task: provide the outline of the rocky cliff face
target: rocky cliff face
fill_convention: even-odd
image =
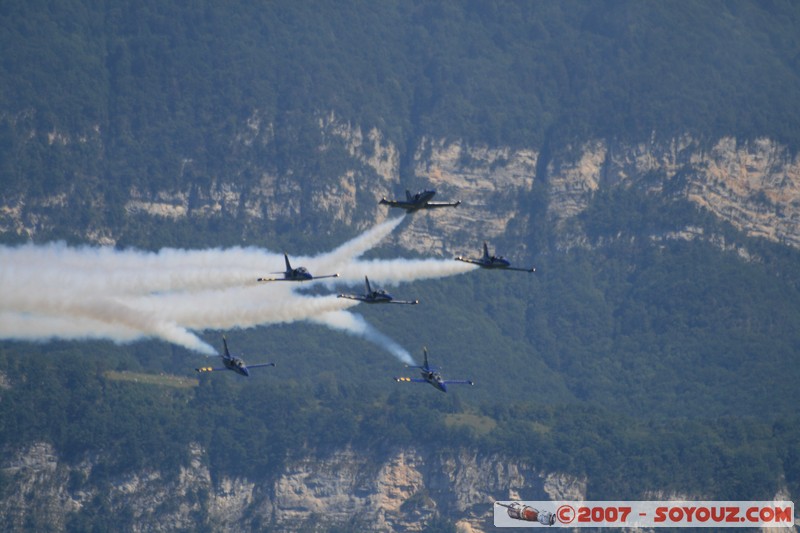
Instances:
[[[93,471],[101,462],[97,457],[70,464],[59,459],[56,449],[40,441],[0,464],[0,471],[12,490],[6,489],[0,502],[0,526],[3,530],[58,531],[79,528],[83,514],[96,526],[111,522],[116,529],[136,532],[190,530],[231,531],[326,531],[333,527],[352,527],[359,531],[408,532],[423,531],[427,522],[438,515],[455,524],[459,533],[493,532],[493,503],[498,500],[586,500],[587,480],[558,472],[543,472],[507,456],[479,454],[469,449],[443,450],[421,450],[403,447],[381,456],[345,449],[327,453],[311,453],[287,462],[271,478],[212,478],[204,451],[198,444],[189,448],[190,461],[175,477],[153,470],[130,473],[110,480],[94,481]],[[646,493],[640,499],[707,499],[700,495]],[[788,491],[783,489],[775,495],[776,502],[789,500]]]
[[[588,142],[579,147],[570,147],[548,164],[547,171],[551,194],[548,213],[551,219],[562,222],[585,209],[591,199],[592,193],[602,187],[622,186],[643,176],[657,174],[663,184],[680,176],[687,181],[680,189],[688,199],[751,236],[761,237],[800,248],[800,158],[775,142],[764,139],[739,144],[734,138],[722,138],[709,148],[689,136],[663,144],[653,142],[634,145],[613,145],[600,141]]]
[[[438,199],[462,200],[461,207],[414,215],[390,244],[427,255],[450,255],[471,252],[483,241],[503,236],[520,243],[529,229],[531,210],[528,200],[535,181],[545,184],[549,197],[547,217],[560,226],[585,209],[597,189],[625,186],[647,176],[654,193],[677,178],[683,181],[678,189],[688,199],[748,234],[800,248],[800,157],[767,138],[744,143],[728,137],[709,144],[686,136],[665,142],[652,139],[635,145],[597,140],[550,150],[553,155],[541,163],[538,148],[512,150],[506,147],[471,146],[459,141],[423,138],[414,151],[411,167],[414,182],[438,190]],[[304,176],[290,169],[280,173],[263,165],[254,149],[275,143],[275,129],[255,112],[232,141],[232,152],[238,160],[228,175],[210,176],[205,187],[190,182],[181,188],[144,191],[131,187],[123,208],[128,216],[145,216],[168,221],[190,217],[241,217],[245,224],[258,229],[271,222],[291,224],[294,218],[312,212],[333,224],[352,226],[358,231],[395,213],[377,203],[381,197],[403,195],[408,186],[401,181],[401,153],[377,128],[367,132],[330,114],[318,118],[320,144],[316,153],[337,153],[340,164],[335,176]],[[70,191],[53,191],[44,197],[21,196],[0,198],[0,231],[32,236],[53,229],[53,212],[74,208]],[[81,237],[99,244],[115,244],[118,229],[90,224],[81,229]],[[180,160],[178,184],[195,163],[191,158]],[[108,209],[99,196],[84,203],[95,210]],[[72,142],[67,134],[53,137],[51,144]],[[244,169],[257,180],[243,180]],[[517,250],[508,250],[509,254],[524,253],[524,244]]]
[[[222,478],[213,482],[201,447],[191,446],[189,467],[182,468],[176,479],[157,471],[134,472],[108,482],[91,482],[96,462],[88,459],[74,465],[59,460],[56,450],[46,443],[36,443],[3,464],[3,473],[15,489],[0,502],[3,529],[14,530],[33,525],[37,528],[62,530],[72,520],[78,520],[82,512],[96,513],[99,508],[119,519],[117,523],[134,531],[169,531],[206,528],[216,531],[240,531],[267,528],[283,531],[325,530],[335,525],[358,524],[359,529],[374,531],[421,531],[428,519],[439,514],[456,523],[462,532],[492,530],[493,501],[506,499],[583,499],[587,481],[559,473],[545,473],[507,457],[480,455],[471,450],[433,451],[400,448],[380,458],[346,449],[324,454],[311,454],[289,462],[270,479]]]

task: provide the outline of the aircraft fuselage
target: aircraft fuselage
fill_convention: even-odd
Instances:
[[[433,386],[443,392],[447,392],[446,383],[445,385],[444,380],[438,372],[434,371],[428,371],[422,368],[421,374],[424,379]]]
[[[223,361],[225,366],[230,370],[232,370],[246,377],[249,377],[249,370],[245,364],[243,360],[236,357],[229,358],[224,358]]]
[[[412,199],[411,203],[418,205],[421,204],[423,205],[427,203],[435,196],[436,192],[435,190],[425,190],[415,194]]]
[[[486,268],[506,268],[510,267],[510,262],[502,257],[497,257],[493,256],[487,261],[482,262],[482,266]]]
[[[387,293],[383,291],[375,291],[370,294],[366,297],[364,301],[370,303],[390,303],[393,299],[393,297]]]
[[[295,281],[305,281],[313,279],[312,274],[304,267],[299,267],[285,273],[285,279]]]

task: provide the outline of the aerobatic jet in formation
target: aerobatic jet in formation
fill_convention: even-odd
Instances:
[[[434,202],[430,201],[437,192],[434,190],[423,190],[413,195],[406,189],[406,200],[388,200],[384,197],[379,203],[383,205],[404,209],[408,213],[412,213],[422,209],[427,209],[447,207],[456,207],[462,203],[458,201],[452,203]]]
[[[273,272],[269,274],[283,274],[284,278],[258,278],[257,281],[262,282],[285,281],[301,282],[319,279],[338,277],[339,273],[321,276],[314,276],[304,267],[292,268],[287,254],[285,252],[284,254],[286,269],[284,272]]]
[[[498,269],[519,271],[526,272],[536,272],[534,267],[528,269],[522,268],[511,267],[509,261],[501,256],[489,255],[487,243],[483,242],[483,257],[476,259],[462,257],[457,255],[456,260],[477,265],[482,268],[491,269]]]
[[[447,385],[452,384],[463,384],[474,385],[473,380],[445,380],[438,371],[438,368],[429,366],[427,348],[424,348],[424,364],[421,366],[411,366],[407,365],[408,368],[415,368],[420,369],[422,378],[398,377],[393,378],[397,382],[428,383],[443,392],[447,393]]]
[[[394,300],[394,298],[384,290],[372,290],[367,276],[365,276],[366,293],[363,295],[339,294],[338,297],[341,298],[356,300],[370,304],[383,303],[415,305],[419,303],[419,300],[407,301]]]
[[[249,370],[252,369],[262,367],[275,366],[275,363],[264,363],[247,366],[241,358],[231,355],[228,348],[225,336],[223,336],[224,352],[221,356],[225,366],[217,368],[209,367],[203,367],[194,369],[198,372],[207,372],[227,370],[231,370],[249,378]]]

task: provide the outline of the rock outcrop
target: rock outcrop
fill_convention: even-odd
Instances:
[[[529,465],[500,455],[483,455],[468,449],[436,451],[401,448],[381,457],[347,448],[324,454],[311,454],[288,462],[270,478],[252,479],[223,477],[213,482],[203,449],[192,444],[189,465],[181,468],[177,477],[153,470],[129,473],[111,480],[95,481],[92,472],[99,460],[86,459],[75,465],[60,460],[56,451],[48,443],[35,443],[2,465],[2,473],[16,489],[0,502],[3,529],[14,530],[33,524],[40,530],[51,529],[62,530],[72,521],[79,523],[81,512],[93,516],[102,511],[117,517],[119,526],[134,531],[166,531],[207,528],[217,531],[242,531],[266,528],[283,531],[324,530],[332,526],[356,523],[365,531],[421,531],[428,520],[439,514],[465,531],[486,531],[491,529],[494,501],[513,498],[536,499],[560,498],[583,499],[587,482],[565,474],[540,472]]]
[[[549,218],[559,224],[587,208],[594,192],[603,187],[623,186],[646,176],[657,194],[666,182],[679,178],[686,180],[679,189],[692,202],[708,210],[720,219],[728,222],[750,236],[760,237],[800,248],[800,157],[767,138],[739,144],[734,138],[721,138],[710,149],[699,141],[685,137],[666,143],[619,144],[611,146],[603,141],[590,141],[579,147],[569,147],[548,163],[547,172],[551,200],[548,209]]]
[[[548,191],[547,218],[558,227],[569,227],[566,223],[584,210],[598,190],[646,181],[654,195],[669,186],[670,195],[676,192],[747,234],[800,248],[800,156],[768,138],[742,142],[728,136],[711,143],[684,136],[665,141],[652,139],[636,144],[594,139],[575,146],[551,147],[547,161],[540,161],[540,150],[468,145],[462,141],[422,138],[409,159],[412,182],[438,190],[437,199],[462,200],[460,207],[415,214],[389,244],[425,255],[451,256],[475,250],[483,240],[503,238],[520,243],[509,255],[523,254],[532,214],[531,192],[536,181],[541,181]],[[288,225],[310,213],[332,226],[354,227],[357,232],[396,213],[377,202],[384,196],[402,195],[411,185],[402,182],[400,150],[377,128],[365,131],[331,113],[318,117],[319,145],[315,152],[336,154],[335,176],[311,176],[308,169],[277,169],[266,164],[258,149],[275,142],[275,127],[254,111],[230,143],[235,162],[227,174],[205,177],[201,185],[185,176],[196,165],[191,157],[182,159],[178,176],[167,181],[186,185],[152,191],[131,186],[123,209],[127,217],[152,217],[165,223],[189,217],[233,217],[262,234],[265,222]],[[91,208],[93,215],[77,237],[100,244],[115,244],[119,228],[98,226],[99,214],[111,208],[100,195],[76,201],[74,190],[48,192],[48,196],[17,195],[0,198],[0,231],[31,238],[52,233],[58,227],[58,211]],[[66,131],[51,134],[51,145],[61,145],[73,138]],[[565,240],[581,241],[580,235],[564,235]]]

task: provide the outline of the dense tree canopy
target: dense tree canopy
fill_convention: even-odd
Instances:
[[[27,180],[50,151],[27,139],[32,130],[45,145],[51,132],[86,136],[92,140],[82,150],[99,149],[100,175],[139,182],[147,176],[178,176],[167,153],[193,158],[195,175],[214,175],[227,164],[229,142],[255,110],[278,126],[275,165],[297,150],[299,117],[331,112],[365,127],[377,126],[408,152],[423,135],[461,138],[482,143],[533,146],[577,138],[608,137],[640,140],[654,133],[665,137],[689,132],[702,136],[768,137],[797,146],[800,141],[800,42],[796,39],[800,10],[796,2],[581,1],[549,2],[265,2],[195,2],[191,6],[165,1],[126,2],[75,1],[58,3],[11,1],[0,6],[0,44],[5,52],[0,68],[0,116],[4,180],[24,178],[16,166],[24,161]],[[46,176],[47,186],[70,177]],[[65,147],[63,155],[67,160],[80,155]],[[83,166],[80,173],[96,174]]]

